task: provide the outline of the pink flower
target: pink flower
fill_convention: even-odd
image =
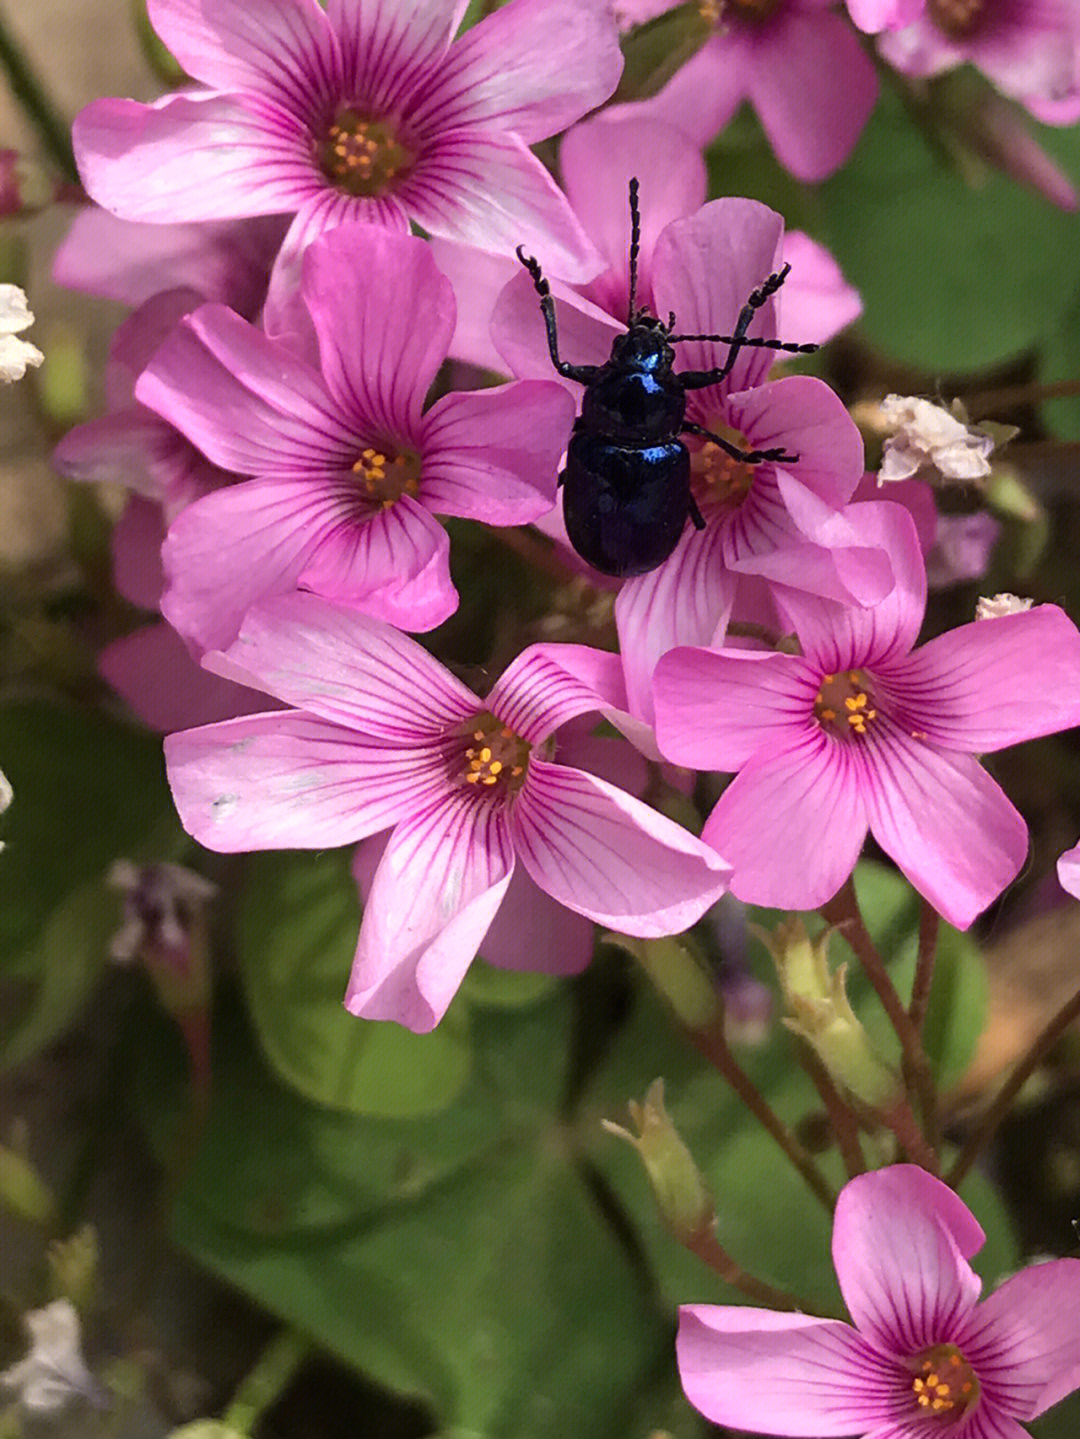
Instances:
[[[873,33],[900,28],[919,18],[925,8],[926,0],[847,0],[848,9],[855,24],[864,32]]]
[[[216,464],[255,477],[192,504],[172,525],[163,553],[169,584],[161,609],[180,632],[199,649],[218,648],[234,640],[245,608],[263,596],[304,588],[419,631],[440,624],[458,605],[448,568],[449,538],[434,514],[452,514],[504,525],[527,523],[552,507],[558,462],[572,416],[571,401],[555,382],[527,382],[470,393],[449,393],[425,412],[422,406],[454,333],[454,295],[423,240],[355,223],[327,235],[309,249],[301,294],[318,339],[321,372],[223,307],[205,306],[176,330],[137,384],[138,399],[169,420]]]
[[[737,0],[722,6],[716,32],[653,98],[612,108],[613,115],[636,114],[674,124],[702,146],[714,139],[746,99],[752,104],[779,161],[799,180],[820,181],[839,167],[850,154],[877,100],[877,82],[874,68],[848,21],[831,10],[831,0]]]
[[[1060,885],[1072,897],[1080,899],[1080,843],[1061,855],[1057,863],[1057,874]]]
[[[1023,1426],[1080,1386],[1080,1261],[1066,1257],[1023,1268],[980,1303],[981,1282],[968,1262],[985,1241],[983,1230],[961,1199],[944,1184],[916,1166],[898,1165],[854,1177],[841,1192],[835,1212],[832,1249],[839,1286],[854,1323],[731,1305],[682,1307],[676,1352],[686,1396],[713,1422],[756,1433],[824,1439],[1026,1439]]]
[[[1024,820],[974,756],[1080,723],[1080,633],[1060,609],[1052,605],[960,627],[911,652],[923,618],[927,585],[915,529],[906,511],[889,504],[856,505],[865,537],[886,546],[894,557],[898,586],[886,600],[865,610],[792,592],[783,603],[803,649],[801,655],[679,649],[660,660],[654,685],[659,749],[670,761],[703,770],[738,771],[706,823],[703,835],[733,863],[732,892],[747,902],[796,910],[815,909],[834,895],[854,867],[868,830],[913,884],[952,924],[965,929],[1016,875],[1026,856],[1028,839]]]
[[[345,1004],[365,1018],[390,1018],[421,1032],[437,1024],[489,928],[520,865],[539,889],[568,909],[615,929],[642,936],[666,935],[694,923],[724,890],[727,865],[708,846],[616,786],[560,761],[557,732],[567,721],[600,708],[599,696],[559,662],[564,649],[573,661],[577,646],[533,646],[517,658],[481,701],[413,641],[381,623],[300,593],[255,606],[245,619],[238,642],[214,663],[224,673],[257,685],[298,708],[173,735],[165,744],[169,776],[184,825],[202,844],[219,851],[342,845],[393,828],[370,891]],[[528,968],[532,936],[521,934],[520,964]]]
[[[1075,0],[928,0],[924,15],[908,27],[882,36],[877,43],[883,57],[898,70],[920,77],[938,74],[966,63],[974,64],[1004,93],[1020,100],[1068,102],[1076,98],[1078,29]],[[1052,112],[1042,111],[1043,118],[1052,119]]]
[[[149,14],[159,35],[191,76],[208,88],[168,95],[151,106],[114,98],[95,101],[75,120],[74,143],[84,185],[96,201],[123,218],[160,223],[277,214],[294,216],[271,283],[271,305],[286,297],[298,271],[300,254],[320,233],[352,219],[405,231],[412,220],[432,235],[447,235],[484,248],[511,251],[517,242],[547,254],[553,270],[581,279],[596,269],[596,259],[556,185],[527,147],[564,128],[609,96],[622,70],[616,32],[606,0],[513,0],[454,41],[466,0],[329,0],[325,10],[313,0],[150,0]]]

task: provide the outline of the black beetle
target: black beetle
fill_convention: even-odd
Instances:
[[[712,441],[735,459],[745,463],[798,461],[781,449],[747,451],[685,419],[686,392],[717,384],[729,373],[741,348],[752,346],[798,353],[812,353],[818,346],[746,337],[754,314],[782,285],[790,266],[770,275],[740,310],[733,335],[676,335],[674,313],[666,324],[646,310],[635,310],[640,228],[637,178],[629,186],[631,219],[630,288],[627,332],[615,338],[609,360],[601,366],[572,364],[560,359],[554,303],[538,262],[518,246],[515,254],[529,273],[540,299],[551,360],[559,375],[585,385],[581,411],[575,421],[559,483],[564,487],[564,519],[572,547],[595,569],[618,578],[643,574],[661,565],[676,548],[688,517],[699,530],[705,524],[691,492],[690,455],[679,434],[692,434]],[[673,372],[674,344],[684,340],[716,341],[730,346],[724,365],[707,371]]]

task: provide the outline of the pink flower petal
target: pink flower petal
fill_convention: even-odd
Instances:
[[[825,344],[860,315],[863,307],[859,293],[845,279],[837,263],[826,249],[801,231],[788,231],[784,237],[783,260],[791,265],[791,272],[782,289],[779,304],[781,337],[787,341]]]
[[[978,1300],[981,1283],[966,1261],[981,1248],[986,1236],[968,1208],[946,1185],[915,1165],[895,1165],[859,1176],[844,1187],[837,1204],[832,1243],[834,1263],[844,1300],[860,1333],[886,1352],[907,1357],[943,1340],[959,1343],[963,1322]]]
[[[520,378],[549,379],[555,374],[549,355],[539,302],[531,280],[520,268],[495,301],[491,321],[492,340],[508,369]],[[596,305],[557,281],[553,281],[551,287],[556,309],[560,356],[572,363],[601,365],[609,359],[614,338],[626,328]],[[565,384],[577,403],[582,388],[569,380]]]
[[[749,96],[778,159],[798,180],[819,181],[837,169],[849,157],[876,102],[878,85],[874,66],[848,23],[839,15],[816,9],[809,13],[790,5],[773,19],[767,38],[757,45],[746,82]]]
[[[1024,821],[997,784],[971,755],[943,752],[907,734],[884,718],[881,740],[863,755],[862,786],[872,834],[918,891],[955,927],[965,930],[1019,873],[1028,852],[1028,833]]]
[[[1080,843],[1061,855],[1057,863],[1057,877],[1063,889],[1074,898],[1080,899]]]
[[[449,350],[452,358],[499,373],[507,369],[492,340],[490,331],[495,304],[502,290],[522,270],[515,257],[494,253],[446,239],[434,237],[427,242],[439,269],[451,281],[456,301],[456,326]],[[548,374],[540,377],[547,378],[554,373],[549,367]]]
[[[445,130],[486,126],[515,133],[530,145],[561,131],[607,99],[614,90],[623,66],[617,35],[606,0],[512,0],[477,23],[456,42],[410,119],[419,129]]]
[[[850,525],[854,538],[891,556],[896,584],[884,601],[862,608],[788,590],[776,597],[787,621],[795,628],[805,654],[825,672],[876,665],[906,655],[915,641],[922,623],[926,600],[925,570],[915,524],[906,508],[884,501],[862,503],[848,507],[844,514],[845,526]]]
[[[1080,1386],[1080,1260],[1067,1258],[1035,1263],[1010,1277],[974,1310],[955,1342],[979,1375],[988,1401],[996,1399],[1006,1413],[1024,1421],[1037,1417]]]
[[[608,271],[589,284],[588,295],[619,319],[626,319],[629,289],[629,179],[636,176],[640,183],[641,238],[637,303],[647,303],[651,293],[652,255],[659,235],[669,222],[695,212],[706,199],[706,171],[701,151],[680,132],[654,119],[634,114],[634,107],[628,107],[622,119],[603,111],[578,124],[563,137],[559,154],[564,187],[574,211],[607,261]]]
[[[248,475],[291,474],[321,467],[329,469],[346,468],[358,445],[356,432],[343,423],[318,374],[223,306],[205,306],[176,327],[136,385],[137,398],[181,430],[207,456],[225,469]]]
[[[266,101],[257,113],[232,96],[209,93],[171,95],[151,106],[114,98],[93,101],[74,121],[73,139],[80,175],[89,193],[99,204],[126,219],[165,222],[211,220],[294,211],[320,184],[307,154],[310,141],[298,122]]]
[[[324,109],[342,87],[341,62],[335,38],[322,10],[313,0],[260,0],[256,7],[243,0],[147,0],[149,22],[188,74],[214,89],[229,91],[245,91],[267,96],[300,116]]]
[[[358,514],[346,491],[337,515],[324,527],[323,535],[297,579],[297,586],[411,632],[422,632],[438,626],[458,608],[458,594],[449,576],[449,535],[425,507],[406,494],[388,508],[374,514]]]
[[[261,849],[322,848],[347,844],[386,828],[445,794],[447,779],[441,748],[432,744],[409,750],[361,742],[351,731],[311,714],[275,711],[173,734],[164,743],[169,780],[184,828],[206,847],[223,853]]]
[[[898,29],[918,19],[925,7],[926,0],[848,0],[848,8],[854,22],[862,31],[875,34],[887,29]]]
[[[621,588],[615,603],[615,617],[624,667],[629,708],[633,714],[649,725],[654,725],[653,678],[659,658],[678,645],[714,646],[722,644],[735,595],[735,582],[722,561],[723,536],[720,526],[713,524],[700,533],[688,526],[671,556],[655,570],[627,581]]]
[[[532,745],[542,743],[555,729],[579,715],[601,711],[608,690],[593,688],[589,652],[585,647],[554,644],[537,644],[529,647],[513,660],[495,683],[487,698],[487,705],[496,716]],[[598,671],[606,681],[605,668],[611,656],[597,662]]]
[[[970,753],[985,753],[1080,724],[1080,632],[1057,605],[1041,605],[1029,611],[972,623],[945,633],[883,669],[882,676],[930,743]]]
[[[390,838],[377,871],[365,911],[345,1003],[350,1012],[369,1019],[392,1019],[418,1032],[430,1032],[445,1012],[504,898],[515,864],[503,810],[477,795],[458,790],[435,799],[415,801]]]
[[[212,674],[198,665],[177,632],[168,624],[160,623],[142,627],[106,646],[98,655],[98,670],[147,726],[165,734],[190,727],[206,725],[245,714],[267,711],[267,697]]]
[[[753,290],[780,267],[783,218],[762,204],[749,199],[729,198],[709,202],[693,215],[670,224],[658,240],[654,257],[654,299],[659,315],[674,311],[679,333],[732,334],[739,312]],[[721,391],[726,394],[749,389],[765,380],[774,362],[769,350],[743,350]],[[727,345],[692,342],[678,346],[678,370],[707,370],[726,361]],[[750,334],[759,338],[776,337],[776,302],[773,298],[757,310]]]
[[[211,473],[221,474],[171,425],[141,405],[133,405],[75,426],[60,442],[52,456],[59,473],[74,481],[121,483],[139,495],[156,501],[175,500],[186,490],[210,488],[203,482]]]
[[[738,1306],[698,1306],[680,1307],[677,1358],[683,1387],[689,1400],[712,1422],[758,1433],[819,1439],[866,1434],[890,1414],[889,1389],[896,1384],[896,1367],[876,1352],[855,1330],[840,1321]]]
[[[299,204],[274,262],[269,282],[263,321],[264,328],[271,336],[288,338],[310,323],[300,293],[305,255],[309,247],[323,236],[343,226],[360,223],[406,234],[409,229],[408,214],[393,194],[376,197],[354,197],[332,187],[320,175],[317,186]]]
[[[425,504],[436,512],[481,520],[494,525],[518,525],[534,521],[554,506],[560,458],[565,449],[575,414],[575,403],[562,385],[552,382],[526,381],[497,388],[471,392],[454,392],[443,397],[423,416],[421,438],[423,457],[421,492]]]
[[[342,48],[345,71],[375,113],[388,113],[418,85],[430,83],[432,72],[439,68],[466,11],[468,0],[410,0],[406,6],[399,0],[327,0],[327,16]]]
[[[161,552],[169,584],[162,601],[162,613],[198,649],[219,649],[235,640],[245,611],[258,600],[293,591],[328,530],[355,515],[355,502],[334,484],[305,476],[294,478],[255,479],[217,491],[184,510],[173,523]]]
[[[740,653],[729,651],[722,654],[702,648],[678,648],[667,652],[657,666],[654,684],[657,737],[661,751],[671,762],[704,771],[735,772],[759,751],[776,752],[811,727],[814,702],[820,679],[802,658],[768,651]]]
[[[620,932],[646,937],[672,934],[695,922],[726,888],[728,865],[719,856],[671,820],[618,789],[581,771],[534,758],[509,820],[518,857],[539,886],[562,904]]]
[[[848,747],[835,744],[809,720],[801,734],[793,734],[783,749],[762,749],[752,757],[724,792],[704,826],[703,838],[726,856],[732,866],[731,890],[743,902],[790,910],[814,910],[834,896],[854,867],[867,833],[866,808]]]
[[[502,904],[480,946],[480,954],[488,963],[507,970],[539,972],[567,976],[579,973],[589,965],[595,945],[594,928],[591,920],[566,908],[551,898],[536,885],[522,864],[515,869]]]
[[[119,594],[136,606],[149,610],[158,611],[165,581],[161,561],[161,547],[165,537],[166,529],[160,504],[135,495],[130,497],[121,516],[113,528],[111,539],[114,584]]]
[[[548,271],[570,281],[587,281],[602,268],[602,261],[550,174],[515,134],[480,134],[459,129],[436,138],[398,188],[397,196],[425,231],[510,255],[520,243],[527,253],[539,256]]]
[[[257,685],[287,702],[372,737],[384,745],[416,746],[443,736],[482,709],[482,703],[417,643],[385,623],[344,609],[310,594],[293,594],[255,606],[246,616],[237,642],[228,650],[226,658]]]
[[[318,336],[322,372],[331,395],[355,424],[371,426],[375,434],[408,439],[419,433],[423,402],[445,357],[455,328],[455,301],[449,281],[440,273],[425,241],[371,225],[351,224],[334,230],[309,248],[304,264],[303,292]]]
[[[865,472],[862,436],[838,396],[823,382],[810,376],[792,376],[728,396],[724,410],[727,421],[742,432],[756,449],[783,448],[799,457],[796,463],[776,468],[787,471],[803,487],[834,510],[850,500]],[[808,537],[817,538],[807,529]]]
[[[678,129],[701,148],[711,142],[733,117],[747,92],[746,47],[741,43],[742,38],[733,27],[726,35],[713,37],[679,69],[657,94],[646,100],[614,105],[606,112],[614,118],[628,117],[654,119]]]

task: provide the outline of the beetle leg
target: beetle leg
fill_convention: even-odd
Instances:
[[[681,433],[688,433],[712,441],[733,458],[743,463],[754,463],[769,462],[785,464],[796,463],[801,456],[788,453],[780,447],[764,450],[743,451],[726,439],[692,422],[685,422],[681,428]]]
[[[689,500],[689,512],[691,520],[696,530],[700,531],[706,529],[706,522],[695,499],[691,493]]]
[[[554,304],[549,285],[537,260],[524,254],[523,249],[519,244],[516,250],[517,257],[528,272],[539,297],[546,330],[550,358],[555,369],[562,377],[587,385],[593,382],[598,372],[598,367],[573,365],[560,359],[558,348],[557,325]]]

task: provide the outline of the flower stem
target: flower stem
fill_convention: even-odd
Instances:
[[[911,1020],[920,1036],[927,1011],[933,978],[940,922],[940,916],[936,910],[927,900],[923,899],[921,904],[917,960],[909,1011]]]
[[[248,1435],[266,1412],[277,1400],[292,1381],[300,1367],[314,1351],[314,1344],[297,1330],[287,1328],[280,1331],[271,1339],[241,1383],[223,1416],[222,1425],[241,1434]]]
[[[724,1078],[739,1098],[775,1141],[827,1211],[832,1215],[836,1197],[815,1161],[789,1128],[778,1116],[750,1077],[733,1056],[722,1031],[722,1021],[705,1029],[684,1031],[693,1044]]]
[[[839,929],[855,953],[875,990],[900,1042],[905,1071],[916,1094],[924,1117],[936,1113],[937,1099],[934,1081],[920,1035],[901,999],[862,917],[852,880],[850,876],[837,895],[820,910],[827,922]],[[928,1156],[934,1151],[926,1145]],[[936,1156],[932,1168],[936,1172]]]
[[[771,1309],[792,1312],[802,1312],[805,1306],[793,1295],[753,1276],[740,1268],[717,1241],[714,1231],[710,1227],[695,1234],[680,1236],[681,1241],[687,1249],[711,1268],[728,1284],[755,1302]]]
[[[69,128],[50,99],[42,82],[33,70],[21,48],[10,32],[4,16],[0,13],[0,66],[6,74],[13,94],[37,132],[44,148],[69,182],[76,185],[79,179],[69,135]]]
[[[1017,1063],[962,1149],[946,1179],[954,1189],[960,1184],[980,1154],[992,1139],[1020,1090],[1066,1031],[1080,1016],[1080,990],[1052,1018],[1033,1042],[1028,1051]]]
[[[801,1041],[797,1047],[800,1062],[814,1084],[822,1100],[832,1128],[849,1178],[865,1172],[866,1167],[859,1137],[859,1125],[857,1116],[849,1104],[844,1100],[819,1057],[808,1043]]]

